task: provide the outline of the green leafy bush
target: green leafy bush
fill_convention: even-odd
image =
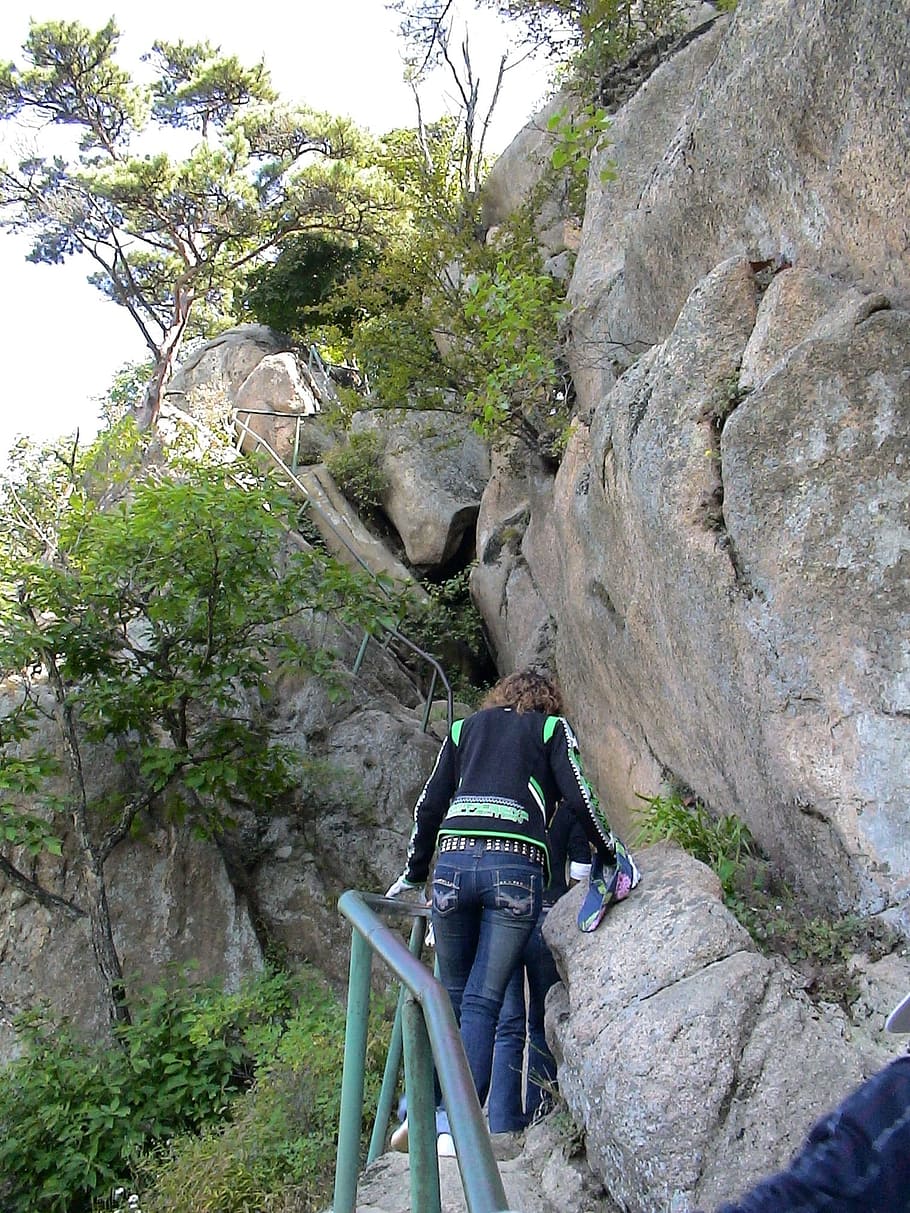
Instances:
[[[477,696],[478,682],[493,677],[495,670],[489,652],[482,618],[470,594],[469,582],[473,564],[458,573],[437,583],[424,584],[430,600],[425,604],[410,603],[405,629],[409,638],[440,659],[457,697],[470,702]]]
[[[665,839],[674,842],[714,869],[721,881],[725,903],[764,953],[783,957],[800,973],[806,993],[817,1002],[839,1003],[848,1013],[859,992],[855,955],[862,952],[875,961],[900,945],[900,938],[893,929],[875,919],[864,919],[851,915],[834,917],[804,902],[767,858],[762,856],[745,824],[731,813],[715,820],[697,798],[677,793],[640,798],[646,804],[640,815],[639,844],[646,844]]]
[[[573,213],[582,217],[584,211],[590,161],[600,138],[609,129],[610,121],[603,109],[590,105],[582,108],[574,115],[565,108],[550,116],[546,129],[556,138],[551,153],[551,164],[553,169],[566,174],[568,201]],[[615,167],[612,162],[601,169],[600,178],[602,183],[615,179],[616,175]]]
[[[346,441],[333,448],[326,456],[326,466],[344,495],[357,506],[367,511],[378,509],[389,486],[389,481],[381,462],[383,446],[381,437],[374,431],[365,430],[352,432]]]
[[[255,1084],[234,1106],[231,1120],[197,1135],[184,1134],[146,1159],[142,1170],[146,1180],[141,1199],[142,1213],[241,1213],[253,1209],[261,1211],[292,1209],[299,1213],[326,1208],[333,1184],[345,1029],[345,1009],[324,983],[311,972],[301,985],[300,1000],[268,1064],[258,1071]],[[365,1104],[368,1109],[376,1105],[388,1040],[388,1010],[380,1001],[373,1011],[368,1045]]]
[[[156,987],[137,1003],[132,1024],[118,1026],[113,1045],[84,1041],[67,1024],[55,1025],[34,1013],[18,1020],[23,1054],[4,1068],[0,1082],[0,1204],[6,1213],[85,1213],[127,1181],[142,1151],[175,1135],[190,1132],[223,1116],[233,1097],[248,1085],[257,1067],[275,1056],[279,1034],[292,1009],[291,984],[288,978],[273,973],[246,985],[239,994],[225,995],[213,986]]]
[[[744,868],[744,860],[755,853],[755,845],[748,827],[732,813],[714,819],[704,805],[694,797],[685,797],[677,791],[666,795],[638,796],[645,806],[639,816],[638,844],[645,845],[661,840],[673,841],[715,871],[726,894],[732,894],[737,880]]]

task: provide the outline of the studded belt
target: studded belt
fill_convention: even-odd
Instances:
[[[485,837],[462,835],[446,835],[440,841],[438,848],[440,852],[462,851],[480,844],[486,851],[521,855],[543,867],[545,863],[545,853],[542,847],[532,842],[511,838]]]

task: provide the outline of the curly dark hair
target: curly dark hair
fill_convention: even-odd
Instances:
[[[546,675],[533,669],[526,669],[503,677],[490,690],[482,701],[481,708],[508,707],[519,713],[537,711],[552,715],[562,715],[564,710],[561,692],[553,680]]]

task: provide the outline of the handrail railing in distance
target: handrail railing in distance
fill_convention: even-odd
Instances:
[[[411,1206],[415,1213],[440,1213],[433,1074],[434,1065],[450,1123],[468,1213],[507,1213],[508,1204],[450,1001],[444,988],[401,937],[378,918],[375,909],[420,916],[427,912],[421,907],[349,889],[339,899],[339,911],[353,924],[346,1032],[333,1213],[355,1213],[358,1179],[372,955],[376,953],[387,963],[406,991],[402,1019],[406,1091],[408,1103]]]
[[[336,528],[328,517],[312,499],[305,486],[293,470],[289,468],[267,440],[253,430],[235,413],[234,423],[238,430],[264,449],[276,466],[288,476],[300,494],[307,508],[318,514],[333,531],[358,565],[374,582],[386,597],[390,597],[388,590],[375,576],[369,565]],[[428,726],[436,682],[440,680],[445,690],[447,713],[447,729],[451,729],[454,719],[454,697],[452,688],[440,663],[431,655],[406,637],[396,628],[390,628],[383,625],[383,630],[429,665],[432,671],[429,688],[425,697],[422,729],[425,733]],[[368,631],[364,636],[354,667],[354,673],[357,673],[365,655],[370,636]],[[245,412],[265,412],[262,410],[238,410]]]

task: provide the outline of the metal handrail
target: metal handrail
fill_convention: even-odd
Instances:
[[[417,947],[406,945],[400,936],[377,917],[376,909],[425,917],[427,909],[350,889],[339,898],[339,910],[353,926],[333,1213],[355,1213],[358,1182],[372,955],[381,956],[407,992],[402,1005],[402,1032],[408,1107],[411,1205],[416,1213],[440,1213],[433,1074],[434,1065],[451,1127],[468,1213],[507,1213],[508,1203],[452,1007],[445,989],[416,955],[423,941],[422,923]]]
[[[311,497],[305,485],[287,465],[266,439],[251,429],[235,412],[233,424],[265,450],[276,466],[288,476],[303,499],[305,507],[318,515],[347,550],[361,568],[387,598],[392,598],[389,590],[375,575],[372,569],[335,526],[332,520]],[[447,713],[447,729],[451,729],[454,719],[454,693],[443,669],[437,659],[403,635],[397,628],[392,628],[380,622],[383,632],[408,649],[429,665],[432,671],[430,683],[425,699],[422,731],[427,731],[436,682],[440,680],[445,690]],[[356,675],[365,656],[371,633],[366,631],[353,669]],[[243,409],[238,411],[260,414],[265,411]],[[269,415],[282,416],[286,414],[273,413]]]

